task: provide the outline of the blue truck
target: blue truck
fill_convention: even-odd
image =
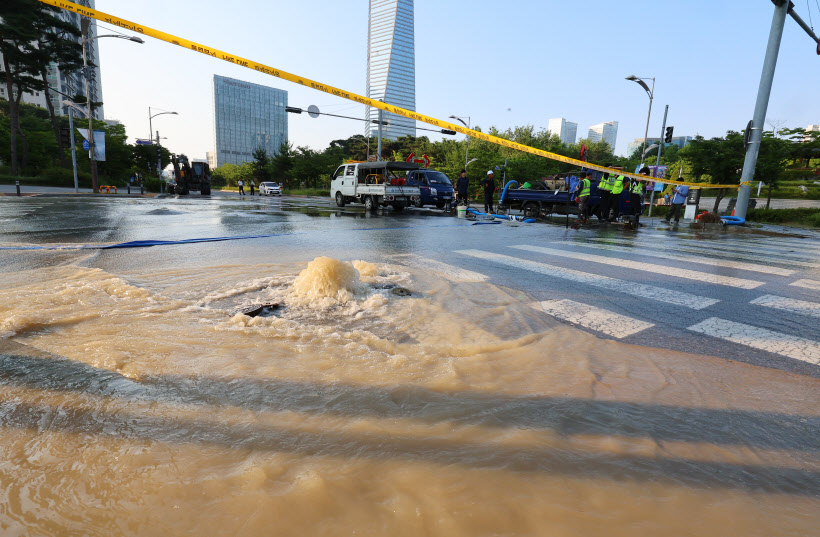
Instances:
[[[425,205],[433,205],[440,209],[449,208],[453,201],[454,197],[454,188],[449,178],[443,172],[425,169],[407,171],[406,184],[409,186],[417,186],[420,191],[420,197],[414,201],[415,207],[421,207]]]
[[[569,176],[567,180],[551,181],[539,180],[529,181],[532,187],[525,189],[520,187],[516,181],[509,181],[505,186],[500,196],[498,204],[499,212],[504,214],[514,210],[521,211],[526,218],[543,218],[553,214],[578,214],[578,206],[573,191],[578,179],[574,176]],[[589,205],[590,215],[597,214],[600,201],[597,188],[602,173],[593,171],[590,179],[591,187]],[[631,211],[630,195],[626,187],[619,197],[619,214],[628,215]]]

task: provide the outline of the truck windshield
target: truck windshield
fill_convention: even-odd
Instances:
[[[432,172],[427,172],[427,176],[430,184],[434,184],[451,185],[451,182],[447,176],[441,172],[434,171]]]

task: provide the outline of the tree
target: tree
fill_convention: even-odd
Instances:
[[[792,144],[786,140],[780,139],[768,132],[764,132],[762,139],[755,171],[755,180],[760,180],[766,184],[768,190],[766,208],[768,209],[770,205],[772,189],[776,187],[781,176],[785,168],[785,165],[790,154]]]
[[[734,131],[729,131],[725,138],[714,137],[708,140],[699,135],[688,144],[680,153],[681,157],[688,162],[695,177],[700,182],[705,176],[710,184],[729,184],[738,183],[741,175],[745,153],[743,145],[743,135]],[[717,213],[720,202],[726,194],[726,189],[719,189],[717,193],[713,212]]]
[[[261,184],[263,182],[268,180],[269,176],[267,168],[270,160],[264,147],[260,146],[254,150],[253,155],[254,161],[253,163],[254,175],[257,184]]]
[[[55,138],[59,149],[59,157],[64,167],[67,163],[58,121],[50,95],[50,88],[47,80],[49,67],[53,62],[62,71],[67,72],[78,71],[82,66],[82,46],[79,41],[81,34],[78,28],[73,24],[65,21],[55,15],[59,8],[36,2],[35,30],[37,31],[36,53],[34,55],[40,78],[43,84],[43,90],[50,116]]]
[[[0,75],[4,78],[9,99],[10,133],[10,159],[12,175],[18,175],[21,167],[26,168],[28,153],[28,141],[20,126],[19,117],[20,103],[23,93],[42,90],[42,81],[37,78],[38,72],[35,47],[33,44],[37,36],[34,22],[39,2],[32,0],[4,0],[0,5],[0,52],[3,56],[3,63]],[[21,135],[23,146],[22,162],[18,164],[18,135]]]
[[[285,139],[280,145],[276,154],[270,161],[269,168],[272,176],[285,188],[291,186],[292,171],[294,164],[294,159],[293,146]]]

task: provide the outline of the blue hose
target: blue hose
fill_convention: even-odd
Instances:
[[[499,204],[503,204],[504,199],[506,194],[509,187],[514,184],[517,188],[518,184],[516,180],[510,180],[504,187],[501,195],[499,199]]]
[[[729,225],[741,225],[745,224],[745,219],[740,217],[732,216],[722,216],[721,219],[724,224]]]

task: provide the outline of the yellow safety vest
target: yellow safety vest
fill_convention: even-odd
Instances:
[[[583,197],[591,195],[590,194],[590,181],[586,178],[581,181],[579,188],[580,192],[578,195],[579,197]]]
[[[637,181],[633,182],[633,183],[631,187],[631,193],[639,195],[643,194],[643,188],[644,186],[641,182]]]
[[[618,195],[622,193],[624,185],[624,181],[625,177],[620,175],[614,179],[612,187],[612,195]]]
[[[611,177],[606,177],[606,178],[602,176],[599,182],[598,186],[598,190],[609,192],[613,189],[612,188]]]

